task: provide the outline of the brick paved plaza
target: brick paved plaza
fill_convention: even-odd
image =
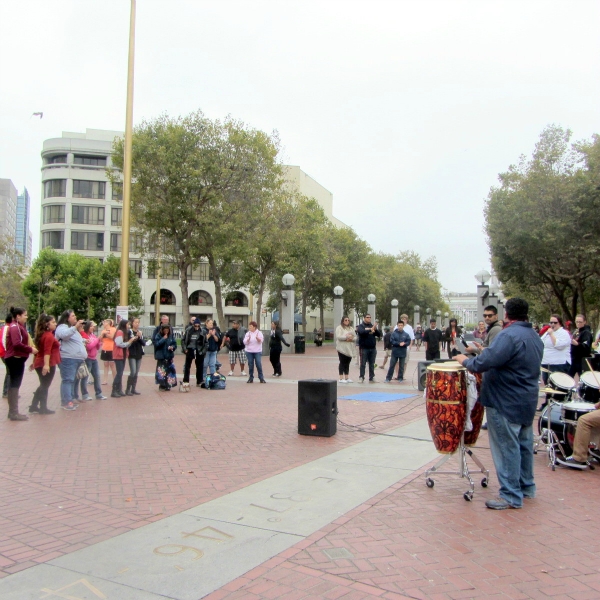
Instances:
[[[283,355],[283,378],[271,379],[268,358],[263,361],[269,384],[246,385],[243,377],[228,378],[227,390],[215,392],[192,387],[190,394],[159,393],[154,383],[152,357],[143,359],[140,396],[89,402],[72,413],[58,410],[55,416],[32,416],[27,423],[0,420],[0,579],[12,575],[183,512],[373,438],[424,419],[423,397],[416,389],[416,364],[425,354],[413,352],[406,383],[384,385],[384,371],[378,370],[378,383],[338,386],[338,396],[365,391],[401,391],[414,397],[387,403],[340,400],[338,431],[331,439],[297,435],[297,379],[323,378],[337,379],[337,356],[331,344],[320,348],[308,347],[305,355]],[[600,488],[600,470],[580,472],[548,469],[545,453],[536,455],[537,499],[527,500],[523,510],[492,511],[485,508],[484,501],[497,495],[497,483],[484,431],[474,451],[492,472],[489,488],[480,487],[481,474],[475,472],[476,488],[472,503],[462,499],[467,484],[456,476],[437,476],[433,490],[424,485],[423,466],[299,542],[205,597],[212,599],[307,598],[412,598],[435,599],[486,598],[543,598],[600,599],[600,532],[597,495]],[[25,412],[38,381],[34,374],[27,372],[21,391],[20,411]],[[87,592],[53,596],[74,598],[121,597]],[[50,408],[58,408],[58,375],[51,390]],[[357,382],[358,370],[353,364],[351,376]],[[182,356],[178,355],[178,371],[181,375]]]

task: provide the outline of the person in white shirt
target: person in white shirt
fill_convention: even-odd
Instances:
[[[571,362],[571,338],[568,332],[564,329],[562,318],[556,314],[552,314],[549,321],[550,327],[544,334],[541,339],[544,346],[542,361],[542,367],[550,372],[559,372],[568,373]],[[544,385],[547,385],[549,373],[542,370]]]
[[[404,364],[404,373],[405,373],[410,357],[411,351],[415,338],[414,331],[412,327],[408,322],[408,314],[402,314],[399,319],[404,322],[404,332],[410,336],[411,342],[407,349],[406,357]]]

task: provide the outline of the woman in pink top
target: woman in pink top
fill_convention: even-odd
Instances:
[[[86,348],[87,354],[86,365],[91,376],[92,376],[96,400],[105,400],[107,397],[102,394],[100,368],[97,358],[98,353],[102,344],[102,340],[95,335],[96,325],[95,321],[88,320],[83,325],[83,329],[81,333]],[[75,380],[73,399],[77,399],[77,387],[79,381],[81,386],[82,400],[86,401],[91,399],[87,387],[89,377],[79,380]]]
[[[249,329],[244,338],[245,348],[249,370],[249,378],[246,383],[253,383],[254,373],[254,364],[256,363],[260,383],[267,383],[263,376],[262,365],[262,357],[263,335],[259,329],[256,321],[249,322]]]

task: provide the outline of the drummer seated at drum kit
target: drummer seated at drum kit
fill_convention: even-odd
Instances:
[[[600,462],[600,449],[589,449],[591,437],[593,430],[600,431],[600,401],[594,405],[596,410],[591,411],[578,418],[573,445],[573,454],[565,459],[557,457],[556,461],[560,464],[571,468],[582,469],[586,468],[588,464],[588,454]]]

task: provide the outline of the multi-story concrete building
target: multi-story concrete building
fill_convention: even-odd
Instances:
[[[10,179],[0,179],[0,234],[3,238],[8,236],[14,239],[15,237],[17,225],[17,201],[18,193],[16,188]]]
[[[30,207],[30,195],[25,187],[24,191],[18,195],[17,200],[16,228],[15,239],[15,247],[23,255],[24,261],[24,265],[30,266],[32,257],[32,235],[29,229]]]
[[[87,129],[85,133],[63,132],[62,137],[44,141],[42,153],[42,195],[41,248],[51,247],[61,251],[75,251],[89,257],[103,259],[111,254],[121,256],[122,187],[111,183],[105,171],[111,167],[111,152],[114,139],[123,135],[121,131]],[[190,314],[204,320],[217,314],[215,303],[215,289],[208,263],[200,263],[198,267],[188,272],[188,287]],[[136,250],[138,241],[133,235],[130,241],[130,265],[139,278],[145,312],[141,322],[145,325],[154,324],[157,281],[155,272]],[[183,320],[182,301],[178,269],[174,264],[162,262],[160,296],[161,314],[169,315],[171,322],[181,326]],[[286,176],[291,185],[301,193],[315,198],[323,208],[326,214],[335,224],[342,225],[332,214],[333,201],[331,193],[295,166],[286,167]],[[224,297],[224,314],[226,323],[220,324],[223,329],[234,319],[239,319],[246,325],[253,319],[259,321],[259,316],[254,314],[255,299],[245,290],[235,290]]]

